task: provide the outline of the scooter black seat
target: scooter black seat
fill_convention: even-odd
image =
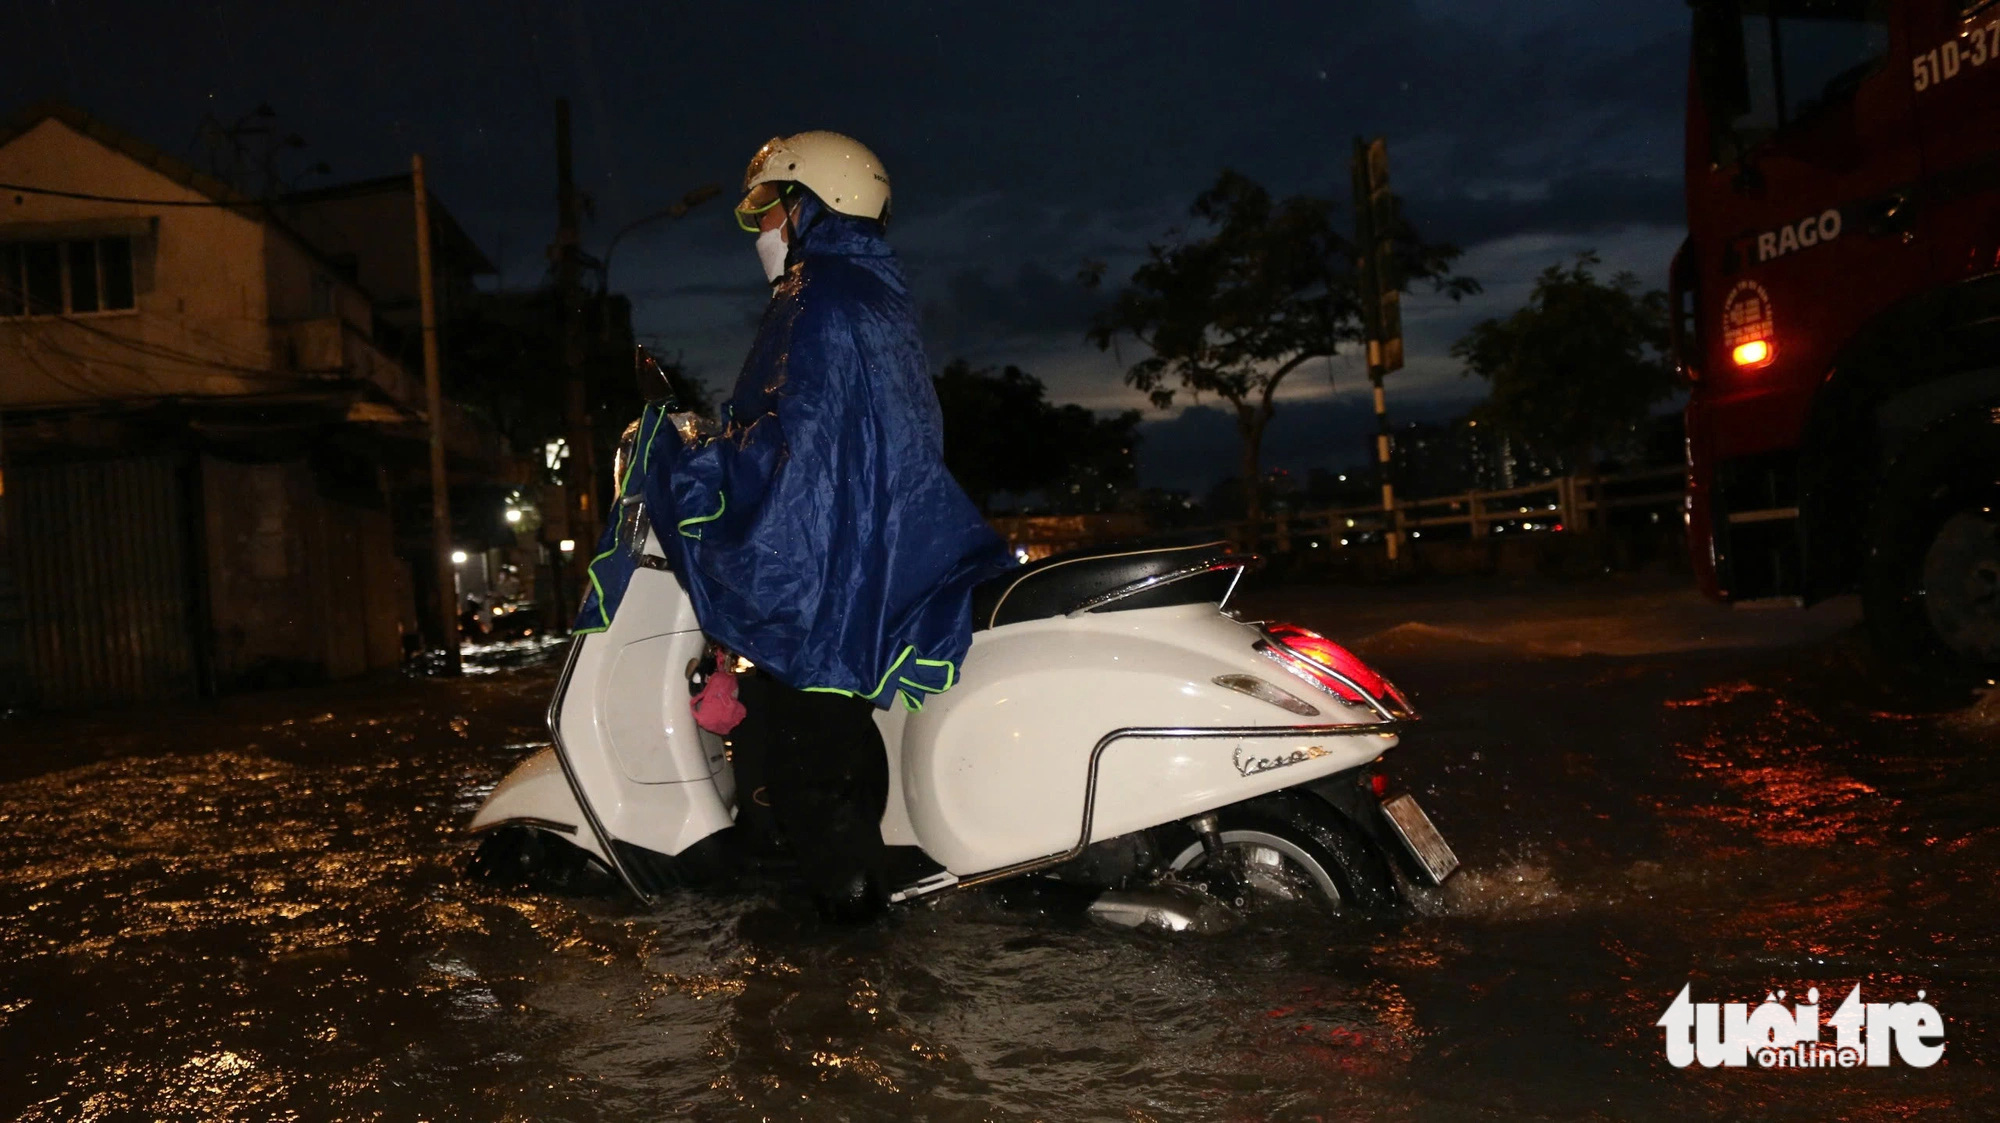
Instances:
[[[1101,595],[1143,581],[1196,570],[1195,576],[1148,587],[1098,607],[1095,611],[1114,611],[1220,601],[1249,557],[1234,554],[1228,542],[1217,541],[1195,545],[1130,549],[1100,548],[1061,553],[1010,571],[975,587],[972,604],[974,631],[1068,614]]]

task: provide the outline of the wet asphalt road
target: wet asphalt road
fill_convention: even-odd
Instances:
[[[540,720],[555,669],[545,664],[443,682],[388,680],[168,707],[0,723],[0,1118],[647,1120],[660,1118],[978,1120],[1993,1118],[2000,1043],[2000,705],[1942,711],[1909,704],[1878,684],[1842,624],[1719,616],[1664,584],[1571,590],[1274,590],[1250,603],[1348,640],[1411,693],[1428,722],[1389,757],[1391,776],[1420,796],[1467,863],[1462,875],[1397,918],[1329,920],[1299,912],[1212,940],[1113,933],[960,893],[856,931],[825,929],[767,894],[683,899],[652,913],[619,899],[573,900],[499,891],[464,879],[461,825],[499,774],[546,739]],[[1921,988],[1946,1017],[1946,1055],[1938,1067],[1796,1072],[1668,1067],[1655,1021],[1690,980],[1697,1000],[1757,1002],[1777,987],[1908,1001]]]

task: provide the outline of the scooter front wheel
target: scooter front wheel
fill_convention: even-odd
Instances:
[[[1200,837],[1186,826],[1176,826],[1163,852],[1170,855],[1169,870],[1192,879],[1227,883],[1222,892],[1272,901],[1316,898],[1337,912],[1368,911],[1393,905],[1397,897],[1395,878],[1380,852],[1332,806],[1306,795],[1282,791],[1214,811],[1219,854],[1211,856]]]
[[[520,888],[569,896],[605,896],[621,888],[618,878],[593,855],[565,839],[535,827],[511,824],[488,831],[467,863],[466,872],[475,879],[503,887]]]

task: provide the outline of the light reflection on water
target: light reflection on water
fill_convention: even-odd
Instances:
[[[263,701],[175,727],[148,750],[16,776],[0,795],[0,1046],[12,1061],[0,1115],[29,1119],[701,1118],[1166,1119],[1765,1116],[1820,1119],[1857,1104],[1884,1118],[1947,1118],[1988,1091],[1997,934],[1987,873],[2000,853],[1990,818],[1996,767],[1926,718],[1844,704],[1839,694],[1756,665],[1727,673],[1665,661],[1513,668],[1396,667],[1427,692],[1425,744],[1403,764],[1469,863],[1465,874],[1399,919],[1326,921],[1303,915],[1217,940],[1173,940],[1100,931],[964,894],[860,931],[826,930],[767,897],[686,897],[649,916],[624,903],[496,892],[460,878],[460,824],[510,762],[538,747],[546,671],[509,672],[459,684],[415,683],[379,703],[288,714]],[[1922,1072],[1792,1075],[1667,1069],[1652,1021],[1687,980],[1719,999],[1754,1002],[1769,987],[1864,988],[1888,1001],[1928,987],[1950,1020],[1946,1065]],[[1540,715],[1587,684],[1595,705],[1555,735]]]
[[[1677,745],[1678,754],[1688,767],[1722,785],[1734,799],[1704,804],[1654,805],[1661,817],[1708,821],[1721,833],[1766,846],[1880,845],[1897,802],[1850,773],[1841,761],[1855,750],[1814,711],[1773,689],[1740,681],[1711,688],[1695,699],[1668,701],[1668,708],[1722,707],[1745,712],[1746,719],[1715,726],[1695,740]]]

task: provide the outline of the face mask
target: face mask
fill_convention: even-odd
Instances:
[[[761,232],[756,240],[756,249],[768,283],[775,284],[784,272],[788,249],[782,226]]]

